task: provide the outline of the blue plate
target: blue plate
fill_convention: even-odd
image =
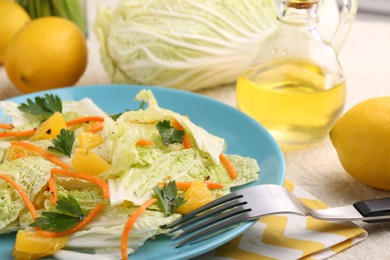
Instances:
[[[266,129],[254,120],[234,108],[214,100],[194,93],[159,87],[151,87],[128,85],[100,85],[94,86],[73,87],[35,93],[8,99],[18,103],[25,102],[27,98],[32,98],[36,96],[41,96],[45,93],[52,93],[60,96],[62,100],[79,100],[85,97],[91,98],[96,104],[109,113],[118,113],[128,109],[138,109],[140,103],[133,101],[135,94],[142,89],[148,88],[152,90],[160,107],[169,109],[184,115],[188,115],[193,122],[210,132],[225,139],[228,145],[226,153],[252,157],[257,160],[261,168],[259,180],[248,185],[267,184],[273,184],[282,185],[285,174],[285,167],[282,153],[278,145]],[[171,241],[168,237],[162,235],[153,240],[149,240],[131,256],[131,259],[187,259],[195,257],[212,250],[238,236],[250,227],[254,222],[245,223],[211,238],[192,245],[175,248],[175,241]],[[11,254],[16,234],[0,235],[0,260],[12,259]],[[0,122],[4,115],[0,110]]]

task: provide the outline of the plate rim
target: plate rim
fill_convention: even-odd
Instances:
[[[98,88],[101,90],[110,88],[127,89],[134,89],[134,93],[136,93],[142,89],[149,89],[156,93],[156,98],[158,101],[158,92],[162,92],[173,93],[201,99],[219,106],[222,106],[224,110],[233,111],[253,123],[259,127],[275,148],[277,157],[281,160],[281,165],[279,165],[281,172],[279,175],[280,181],[277,185],[283,185],[285,177],[285,162],[283,153],[279,145],[266,128],[249,116],[232,106],[226,104],[218,100],[202,94],[179,89],[175,89],[159,86],[152,86],[129,84],[103,84],[97,85],[93,84],[91,85],[87,85],[67,87],[53,89],[24,94],[9,98],[0,101],[6,101],[21,102],[17,100],[23,99],[26,100],[33,97],[45,94],[56,94],[61,95],[57,92],[79,92],[77,91],[88,92]],[[169,259],[186,259],[195,257],[211,251],[228,242],[243,233],[253,225],[257,221],[250,221],[234,228],[234,232],[230,233],[230,235],[224,239],[220,239],[208,247],[203,247],[198,249],[194,248],[191,250],[180,252],[180,255],[175,255]]]

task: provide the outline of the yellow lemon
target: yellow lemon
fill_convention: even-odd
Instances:
[[[390,97],[379,97],[366,100],[354,106],[337,121],[330,133],[331,140],[336,150],[341,163],[344,168],[348,173],[359,181],[365,184],[376,188],[390,190],[390,162],[389,158],[390,152]]]
[[[31,259],[38,259],[47,256],[52,255],[57,252],[66,245],[67,241],[68,241],[68,237],[43,237],[36,234],[36,232],[21,230],[19,230],[17,234],[14,249],[12,254],[15,259],[24,259],[22,260]]]
[[[25,92],[31,92],[74,85],[84,73],[87,62],[87,48],[85,38],[83,34],[76,24],[66,19],[57,17],[44,17],[32,21],[16,34],[11,40],[10,44],[6,50],[4,62],[7,74],[10,80],[14,83],[16,87]]]
[[[181,213],[182,214],[187,214],[193,210],[194,210],[204,205],[209,202],[210,202],[214,199],[213,196],[212,192],[208,189],[207,184],[199,180],[193,182],[190,186],[184,193],[184,203],[180,206],[177,208],[177,212]]]
[[[19,5],[17,3],[9,1],[4,1],[0,1],[0,60],[1,65],[4,61],[4,55],[6,47],[13,36],[30,21],[30,18],[26,11]]]

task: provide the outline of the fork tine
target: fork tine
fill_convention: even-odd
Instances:
[[[164,227],[167,228],[173,228],[178,225],[182,223],[187,221],[200,213],[210,209],[214,207],[232,200],[243,197],[242,195],[236,193],[235,191],[224,196],[212,201],[211,202],[204,205],[182,217],[182,218],[169,224]]]
[[[240,214],[230,218],[224,221],[222,221],[214,225],[208,227],[194,234],[188,238],[182,241],[175,245],[175,249],[176,248],[183,246],[187,244],[192,244],[198,242],[204,237],[210,234],[215,234],[220,230],[225,229],[234,225],[237,224],[241,223],[245,221],[248,221],[253,219],[249,212],[245,212],[242,214]]]
[[[229,209],[232,209],[241,205],[245,204],[247,203],[239,199],[235,199],[219,205],[211,209],[193,217],[174,226],[174,228],[168,233],[173,233],[177,230],[184,227],[188,226],[196,222],[198,222],[206,218],[211,216]]]
[[[221,220],[227,219],[251,210],[252,209],[242,206],[238,207],[236,207],[230,210],[228,210],[222,213],[210,218],[205,221],[199,221],[198,217],[192,219],[192,222],[195,222],[196,224],[184,230],[176,230],[177,234],[172,237],[172,239],[177,239],[186,235],[192,233],[197,230],[199,230],[205,227],[207,227],[216,223],[220,221]],[[183,232],[178,232],[181,231]]]

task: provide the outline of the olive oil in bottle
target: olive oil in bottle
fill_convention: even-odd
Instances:
[[[323,1],[319,0],[275,0],[277,11],[278,24],[273,32],[263,39],[247,58],[247,61],[237,80],[236,93],[238,108],[255,119],[268,129],[278,143],[286,146],[313,143],[325,138],[342,112],[346,97],[345,81],[342,69],[338,59],[338,54],[347,36],[357,9],[357,0],[345,1],[340,11],[339,23],[330,41],[323,40],[318,30],[319,18],[318,11]]]
[[[278,142],[286,144],[298,144],[315,142],[327,135],[333,125],[342,111],[345,101],[346,91],[343,77],[338,75],[330,75],[328,71],[324,71],[318,66],[308,60],[291,58],[289,59],[281,59],[266,63],[245,71],[239,76],[237,83],[237,100],[239,109],[246,113],[258,121],[268,129]]]

